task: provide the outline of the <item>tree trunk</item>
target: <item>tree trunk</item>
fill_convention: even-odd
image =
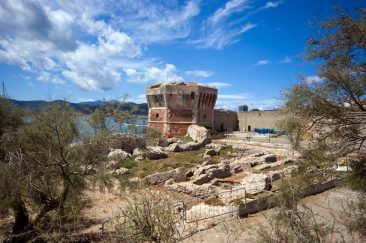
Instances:
[[[22,200],[19,200],[15,201],[12,207],[13,211],[14,211],[15,221],[13,228],[13,233],[14,237],[12,237],[11,242],[26,242],[25,235],[21,235],[23,232],[24,234],[27,229],[28,224],[29,226],[29,215],[24,203]]]
[[[23,201],[19,200],[14,203],[13,207],[15,219],[15,222],[13,228],[13,234],[17,234],[22,233],[28,224],[29,222],[29,217],[28,212]]]

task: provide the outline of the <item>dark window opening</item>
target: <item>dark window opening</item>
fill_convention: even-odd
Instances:
[[[249,124],[248,126],[248,132],[252,131],[251,130],[251,126]]]
[[[191,92],[191,99],[195,99],[195,92]]]
[[[155,116],[157,118],[159,118],[159,113],[156,113]]]

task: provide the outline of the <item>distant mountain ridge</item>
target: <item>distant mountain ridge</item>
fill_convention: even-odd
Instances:
[[[76,103],[74,103],[62,100],[46,101],[42,100],[22,101],[11,99],[9,101],[19,108],[29,109],[30,110],[35,111],[40,109],[48,104],[57,103],[64,103],[68,104],[78,112],[84,114],[88,114],[93,113],[95,109],[107,101],[100,100]],[[131,111],[133,108],[134,112],[133,113],[137,115],[148,115],[148,107],[147,103],[138,104],[131,102],[125,102],[122,106],[122,111]]]

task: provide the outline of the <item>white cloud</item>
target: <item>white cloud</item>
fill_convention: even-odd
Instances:
[[[37,0],[31,1],[21,0],[17,1],[3,0],[0,4],[0,55],[0,62],[18,66],[37,75],[39,81],[61,84],[68,80],[85,90],[111,90],[120,82],[124,70],[134,70],[142,75],[140,80],[161,79],[166,73],[169,80],[182,80],[182,78],[175,74],[175,67],[168,65],[164,68],[159,68],[163,63],[153,58],[144,58],[141,46],[155,42],[167,41],[186,37],[190,32],[190,20],[200,12],[198,1],[190,1],[183,5],[176,3],[159,4],[152,2],[125,0],[115,2],[87,0],[81,0],[77,2],[67,1],[51,2],[47,0]]]
[[[269,60],[267,59],[263,59],[265,60],[260,60],[255,64],[258,65],[265,65],[269,64]]]
[[[41,70],[39,77],[38,75],[37,80],[44,82],[50,82],[56,84],[64,84],[65,82],[56,76],[55,76],[52,74],[48,72],[42,71]]]
[[[200,77],[206,78],[212,76],[214,73],[212,71],[198,70],[194,70],[190,71],[186,71],[185,74],[189,76]]]
[[[188,41],[188,43],[194,45],[199,48],[209,48],[222,49],[239,41],[239,37],[243,34],[257,27],[257,24],[246,20],[253,15],[264,10],[278,7],[283,1],[272,2],[272,1],[267,2],[263,7],[254,7],[255,3],[253,1],[245,0],[230,0],[225,3],[225,5],[218,9],[202,24],[200,36],[198,38]],[[234,18],[238,16],[240,18]]]
[[[251,95],[249,94],[219,94],[218,96],[218,100],[245,100],[251,97]]]
[[[188,1],[185,5],[181,6],[174,1],[164,1],[160,2],[137,0],[121,0],[123,1],[116,2],[114,8],[119,11],[118,15],[115,20],[115,25],[119,26],[133,37],[137,42],[146,44],[153,43],[159,43],[187,37],[190,33],[191,29],[190,22],[192,18],[198,15],[200,11],[199,5],[199,1]]]
[[[263,9],[274,8],[278,7],[281,3],[282,5],[282,1],[273,2],[269,1],[270,2],[266,2],[266,4],[262,7]]]
[[[250,8],[248,0],[231,0],[227,2],[226,3],[224,7],[219,9],[212,15],[210,19],[213,23],[217,23],[221,21],[222,19],[227,17],[232,14],[236,12],[240,12],[246,9]]]
[[[309,84],[318,83],[323,81],[324,79],[320,77],[317,75],[311,75],[313,76],[309,76],[305,77],[306,82]]]
[[[133,102],[139,104],[143,103],[147,103],[146,96],[146,94],[141,94],[135,97],[128,97],[126,101],[129,102]]]
[[[207,85],[212,86],[214,86],[218,88],[222,88],[224,87],[231,86],[231,84],[222,82],[213,82],[211,83],[207,83]]]
[[[283,60],[279,61],[281,62],[279,63],[286,64],[293,62],[293,59],[290,57],[286,56]]]
[[[238,37],[242,34],[249,31],[249,30],[254,29],[257,25],[249,22],[241,26],[233,28],[229,28],[225,25],[219,26],[207,26],[206,30],[206,34],[200,39],[194,40],[189,41],[190,44],[194,44],[199,48],[211,48],[222,49],[226,46],[231,45],[239,41]]]
[[[239,21],[232,18],[234,14],[242,13],[245,10],[250,8],[249,1],[245,0],[230,0],[221,8],[216,11],[205,21],[203,23],[201,27],[201,36],[197,39],[188,41],[189,43],[194,45],[199,48],[209,48],[222,49],[226,46],[231,45],[237,42],[240,35],[256,27],[256,24],[249,22],[245,22],[241,18]]]
[[[143,70],[137,70],[130,68],[124,69],[125,73],[128,78],[127,82],[138,83],[146,83],[151,81],[156,82],[177,82],[184,81],[184,79],[178,75],[177,75],[175,66],[171,64],[166,64],[165,67],[161,68],[155,67],[146,68]]]
[[[249,109],[253,109],[268,110],[273,109],[279,106],[279,104],[277,100],[273,99],[254,99],[252,95],[250,94],[219,94],[218,96],[218,100],[216,104],[216,108],[221,109],[225,109],[237,111],[238,107],[241,105],[248,105]]]
[[[78,98],[78,101],[81,102],[94,102],[95,100],[96,99],[86,98]]]

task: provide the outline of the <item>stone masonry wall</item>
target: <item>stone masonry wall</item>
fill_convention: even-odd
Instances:
[[[270,111],[254,111],[242,112],[238,112],[239,128],[240,131],[248,131],[249,125],[252,132],[256,128],[272,128],[279,129],[279,122],[285,117],[282,113],[281,111],[276,110]]]
[[[215,110],[214,113],[214,127],[216,131],[234,131],[238,130],[239,124],[237,112],[230,111],[226,110]]]

